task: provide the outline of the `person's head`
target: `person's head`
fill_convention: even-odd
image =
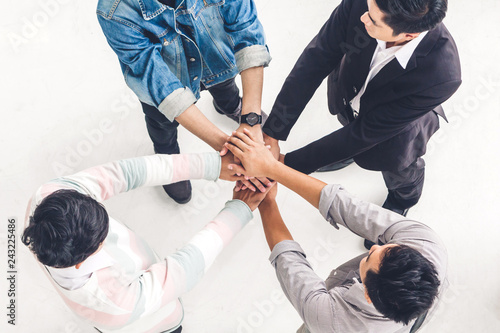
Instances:
[[[36,208],[33,214],[29,219],[30,221],[22,236],[22,242],[28,246],[42,264],[53,267],[62,268],[79,265],[98,250],[108,234],[109,219],[105,208],[93,198],[73,190],[59,190],[47,196]]]
[[[360,275],[365,288],[365,297],[369,303],[373,303],[374,307],[386,317],[396,322],[407,324],[430,308],[436,298],[440,284],[437,273],[432,263],[416,250],[405,245],[387,244],[383,246],[374,245],[370,250],[369,255],[360,262]]]
[[[371,37],[388,42],[404,42],[415,38],[422,32],[434,29],[444,19],[447,9],[447,0],[367,0],[368,6],[368,11],[361,16],[361,20],[365,25],[366,30]]]

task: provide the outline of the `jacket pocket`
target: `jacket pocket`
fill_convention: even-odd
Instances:
[[[223,5],[225,1],[223,0],[197,0],[191,12],[193,16],[194,19],[197,19],[200,14],[206,9],[210,7]]]
[[[162,58],[165,62],[171,71],[176,77],[181,78],[182,72],[182,63],[183,55],[182,47],[180,44],[180,39],[178,34],[173,29],[169,29],[166,33],[158,36],[159,39],[162,44],[161,54]]]

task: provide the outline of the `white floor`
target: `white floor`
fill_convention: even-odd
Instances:
[[[96,1],[68,0],[3,0],[0,24],[1,111],[0,132],[0,226],[1,238],[0,273],[0,332],[93,332],[93,328],[80,321],[67,309],[25,247],[18,242],[17,326],[7,325],[7,273],[6,234],[8,217],[16,217],[19,225],[23,221],[28,198],[39,185],[52,178],[111,160],[153,153],[138,102],[125,85],[116,57],[105,41],[95,15]],[[464,84],[445,106],[451,123],[445,123],[429,145],[425,191],[419,204],[409,212],[409,217],[425,222],[439,232],[449,248],[450,288],[436,316],[422,332],[500,332],[500,266],[498,206],[500,197],[499,150],[500,102],[499,29],[500,3],[496,0],[450,1],[449,14],[445,21],[460,49]],[[257,213],[254,220],[223,253],[199,285],[183,298],[186,311],[184,324],[185,332],[293,332],[301,323],[299,316],[283,296],[267,258],[269,252],[263,236],[260,219]],[[194,199],[183,207],[168,199],[160,188],[142,188],[112,199],[106,204],[111,214],[145,237],[160,255],[166,255],[179,247],[216,214],[231,195],[231,183],[194,181]],[[304,47],[316,33],[339,1],[256,0],[260,18],[265,28],[273,60],[265,73],[264,110],[269,111],[284,80]],[[283,215],[297,241],[301,243],[320,275],[325,277],[332,268],[363,251],[360,239],[345,230],[337,231],[324,222],[318,212],[295,194],[281,186],[278,198]],[[339,124],[326,110],[326,88],[323,84],[305,110],[306,118],[300,119],[281,151],[288,152],[338,128]],[[381,204],[387,192],[380,174],[363,170],[354,165],[338,172],[314,175],[329,183],[340,183],[361,198]],[[229,133],[236,125],[214,112],[209,94],[204,93],[198,105],[212,121]],[[182,152],[210,151],[209,147],[181,128],[180,139]]]

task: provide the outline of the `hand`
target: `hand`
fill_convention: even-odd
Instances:
[[[243,190],[247,188],[254,190],[257,188],[262,192],[264,192],[266,187],[270,186],[272,180],[264,177],[258,178],[251,178],[247,180],[243,181],[238,181],[235,187],[235,191]],[[239,128],[235,131],[243,133],[245,129],[249,130],[254,136],[256,138],[262,142],[264,142],[261,126],[255,125],[256,126],[251,126],[247,124],[240,124]],[[237,163],[235,164],[241,164],[238,158],[234,159]]]
[[[235,158],[234,155],[230,152],[226,151],[222,157],[221,155],[221,168],[219,178],[223,180],[232,181],[248,181],[240,174],[238,174],[234,171],[229,169],[228,166],[234,164],[239,164],[239,160],[235,162]]]
[[[264,133],[263,136],[264,140],[264,144],[271,147],[270,150],[275,158],[276,158],[278,161],[280,156],[280,152],[279,141],[278,140],[274,138],[269,136]]]
[[[261,203],[262,204],[273,202],[275,201],[277,194],[278,189],[278,185],[276,182],[276,185],[272,186],[269,190],[266,196]]]
[[[237,199],[242,201],[246,203],[251,210],[253,211],[259,206],[262,201],[266,196],[271,189],[275,187],[276,182],[272,182],[271,186],[267,188],[264,192],[260,192],[258,191],[254,192],[247,189],[248,190],[237,191],[233,191],[233,199]]]
[[[262,178],[267,182],[262,183],[256,179],[251,180],[247,179],[240,173],[236,173],[236,171],[229,169],[229,165],[240,165],[239,159],[235,158],[233,154],[226,148],[220,152],[221,160],[221,168],[219,178],[220,179],[231,181],[236,181],[235,191],[238,191],[242,189],[249,189],[252,191],[256,191],[256,185],[261,192],[265,192],[266,186],[270,186],[271,181],[266,178]]]
[[[266,177],[270,172],[275,164],[275,163],[279,163],[274,157],[268,148],[263,144],[256,141],[254,137],[246,128],[243,133],[233,132],[233,136],[229,138],[229,142],[224,145],[237,157],[241,160],[243,167],[238,165],[232,164],[228,166],[232,171],[245,175],[247,179],[251,177]]]
[[[244,129],[246,129],[250,131],[250,133],[252,133],[256,141],[264,143],[264,139],[262,130],[261,125],[250,126],[249,124],[242,123],[236,130],[237,132],[244,133]]]

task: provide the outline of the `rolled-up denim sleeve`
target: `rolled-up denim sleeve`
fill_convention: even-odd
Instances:
[[[98,19],[107,41],[118,57],[127,85],[131,88],[141,101],[158,108],[171,122],[190,106],[195,103],[197,99],[191,90],[185,87],[171,71],[161,57],[161,44],[151,42],[139,28],[113,18],[109,19],[98,14]]]
[[[234,48],[237,67],[240,72],[252,67],[266,66],[270,63],[271,59],[265,40],[265,36],[263,27],[257,16],[257,11],[253,0],[226,0],[224,5],[220,8],[224,21],[224,28],[230,39]]]

